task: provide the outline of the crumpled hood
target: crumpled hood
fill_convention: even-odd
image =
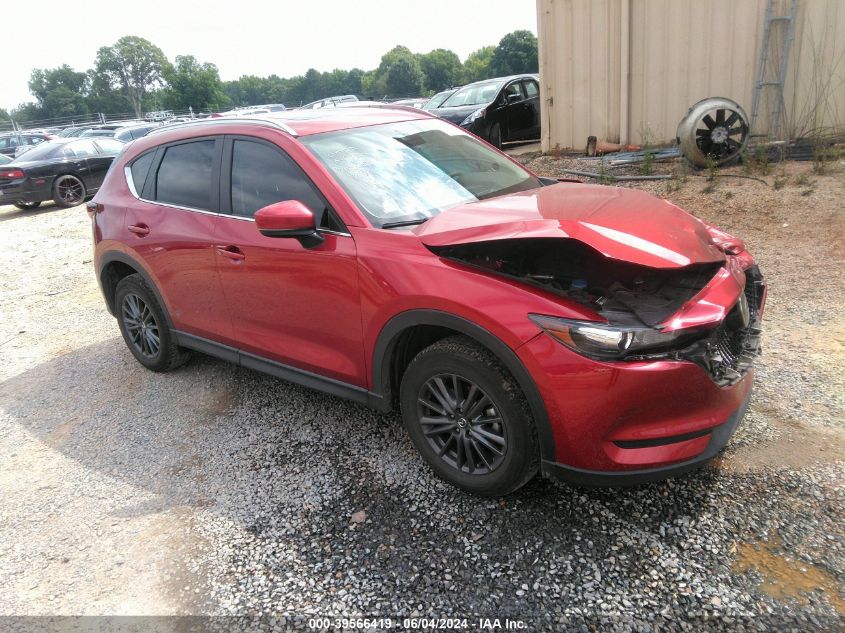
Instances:
[[[581,241],[608,257],[656,268],[680,268],[691,264],[725,261],[725,255],[713,242],[704,224],[675,205],[639,190],[578,183],[560,183],[551,186],[452,207],[416,228],[414,232],[426,246],[434,247],[497,240],[535,238],[569,238]]]

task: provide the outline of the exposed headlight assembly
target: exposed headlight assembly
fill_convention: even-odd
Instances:
[[[471,124],[480,118],[484,116],[486,112],[486,108],[482,108],[470,114],[470,115],[465,118],[461,124],[463,126]]]
[[[664,353],[678,348],[682,338],[687,341],[692,333],[685,331],[662,332],[653,328],[643,327],[616,326],[586,321],[581,321],[534,314],[529,314],[529,318],[545,332],[567,347],[585,356],[600,360],[620,360],[626,357]]]

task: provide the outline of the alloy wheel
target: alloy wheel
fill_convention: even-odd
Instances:
[[[440,374],[434,376],[424,383],[418,396],[417,417],[425,438],[441,459],[461,472],[480,475],[490,473],[500,466],[506,455],[508,444],[506,427],[497,405],[479,386],[467,378],[454,374]]]
[[[58,180],[56,186],[56,191],[63,202],[69,206],[74,206],[82,202],[85,189],[83,184],[78,178],[68,175],[64,175]]]
[[[127,294],[124,298],[122,304],[122,319],[132,345],[139,353],[148,358],[155,358],[159,353],[161,347],[159,327],[149,307],[142,298],[134,294]]]

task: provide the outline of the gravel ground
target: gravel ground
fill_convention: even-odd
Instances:
[[[455,491],[433,477],[417,456],[396,418],[201,356],[177,371],[163,376],[143,370],[124,347],[114,320],[107,315],[92,275],[89,225],[83,208],[26,212],[0,207],[0,497],[0,615],[210,614],[268,617],[323,615],[510,617],[524,619],[531,630],[840,630],[845,622],[845,485],[845,331],[843,289],[843,171],[798,182],[810,165],[794,164],[779,168],[789,183],[779,189],[753,181],[724,178],[708,193],[705,179],[693,176],[669,192],[663,182],[643,186],[745,239],[771,283],[764,344],[750,413],[721,458],[688,477],[620,491],[580,489],[537,479],[505,500],[484,500]],[[530,155],[520,158],[542,173],[554,175],[566,161]]]

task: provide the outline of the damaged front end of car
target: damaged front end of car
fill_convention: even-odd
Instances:
[[[696,262],[672,268],[658,268],[611,257],[583,242],[569,237],[543,237],[499,239],[428,247],[436,254],[450,261],[538,288],[562,298],[594,313],[596,320],[572,319],[554,315],[530,314],[529,318],[542,330],[573,351],[594,360],[633,362],[669,360],[693,362],[703,368],[718,386],[731,386],[744,377],[761,351],[761,323],[766,291],[762,276],[739,240],[708,227],[712,242],[725,256],[719,261]]]

